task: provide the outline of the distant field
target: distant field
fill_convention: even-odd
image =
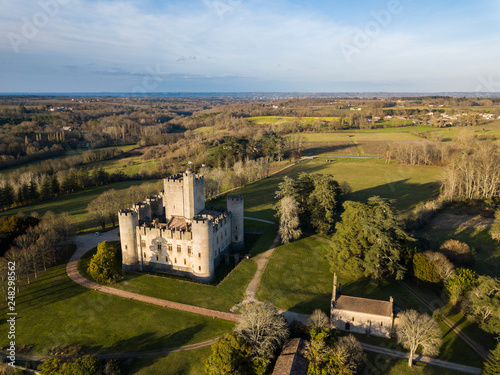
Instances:
[[[258,117],[253,117],[245,118],[253,124],[277,124],[281,123],[294,121],[298,121],[302,124],[310,124],[316,121],[332,121],[340,118],[337,117],[298,117],[276,116],[262,116]]]
[[[304,140],[308,142],[343,141],[393,141],[416,140],[422,140],[422,138],[408,132],[384,132],[378,131],[366,132],[368,131],[359,132],[341,131],[343,132],[327,133],[317,133],[309,132],[299,133]],[[290,134],[286,137],[296,136],[298,134]]]

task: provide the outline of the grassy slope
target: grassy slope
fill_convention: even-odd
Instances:
[[[333,281],[329,263],[326,258],[328,250],[328,240],[311,237],[307,237],[298,241],[278,247],[269,262],[263,274],[257,295],[259,299],[271,302],[281,309],[310,314],[317,308],[321,308],[325,313],[329,312]],[[397,283],[389,283],[375,286],[368,278],[354,279],[338,274],[343,293],[347,295],[385,300],[392,296],[396,304],[404,309],[421,309],[420,303],[415,299],[401,286]],[[441,324],[443,335],[443,343],[439,357],[441,359],[474,366],[480,366],[482,361],[455,333],[451,332],[447,326]],[[372,337],[373,343],[380,344],[391,342],[396,345],[395,340],[389,341]],[[365,336],[359,336],[360,341],[366,341]]]
[[[188,313],[171,310],[98,292],[84,288],[70,280],[65,271],[66,264],[62,264],[52,268],[31,284],[23,289],[16,299],[16,307],[18,314],[16,329],[16,344],[34,345],[33,353],[44,354],[51,347],[58,345],[82,345],[85,351],[91,353],[148,350],[164,347],[174,347],[203,341],[220,335],[232,329],[233,323],[223,321]],[[7,333],[8,325],[4,317],[0,322],[0,330]],[[6,336],[1,336],[0,346],[6,345],[8,340]],[[7,309],[1,308],[0,312],[5,318]]]
[[[182,352],[172,353],[165,356],[149,356],[135,359],[132,365],[128,370],[127,374],[134,375],[147,375],[151,374],[174,375],[199,375],[204,373],[204,367],[211,350],[209,346],[204,348]]]
[[[87,212],[86,208],[89,203],[99,195],[105,191],[112,189],[118,190],[127,188],[134,185],[139,185],[148,181],[125,181],[83,191],[72,194],[62,196],[45,201],[31,204],[1,212],[0,216],[16,215],[19,211],[27,215],[33,212],[37,212],[42,215],[49,210],[57,214],[64,212],[68,212],[74,220],[77,230],[81,231],[92,232],[101,228],[92,224],[87,223]]]

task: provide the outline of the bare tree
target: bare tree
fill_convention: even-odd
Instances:
[[[317,309],[313,311],[313,312],[309,317],[307,323],[307,327],[309,331],[313,329],[322,330],[329,328],[329,320],[326,314],[320,309]]]
[[[448,259],[444,254],[437,252],[432,252],[428,251],[424,253],[424,254],[428,260],[432,263],[436,272],[443,281],[445,282],[455,275],[455,267]]]
[[[398,342],[410,351],[410,355],[408,364],[410,368],[412,366],[414,354],[419,347],[421,348],[424,355],[437,355],[442,342],[440,329],[438,323],[433,318],[426,314],[420,314],[414,310],[408,310],[400,314],[397,330],[397,338]]]
[[[276,214],[279,218],[280,223],[279,228],[279,233],[281,237],[283,243],[288,243],[292,240],[298,239],[303,234],[299,226],[300,225],[299,216],[299,207],[298,203],[293,196],[284,196],[279,202],[277,206],[278,209]]]
[[[243,306],[243,307],[240,321],[234,331],[245,339],[249,343],[252,348],[252,353],[254,357],[264,359],[272,358],[275,350],[284,343],[288,336],[288,330],[286,322],[283,316],[279,315],[277,309],[272,305],[268,303],[249,303]]]

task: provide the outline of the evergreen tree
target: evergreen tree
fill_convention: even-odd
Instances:
[[[117,251],[113,244],[107,241],[104,241],[99,244],[97,248],[97,252],[91,259],[88,269],[90,276],[96,281],[102,283],[113,283],[119,281],[121,278],[121,269],[120,269],[117,257]]]
[[[51,193],[53,196],[57,196],[58,195],[60,191],[60,187],[59,182],[57,178],[56,174],[53,174],[51,180]]]
[[[36,182],[32,179],[30,182],[29,187],[29,199],[30,201],[34,201],[38,200],[39,196],[38,187]]]
[[[318,231],[323,234],[327,234],[331,231],[334,221],[334,217],[337,212],[338,204],[338,200],[341,193],[339,184],[330,173],[326,175],[315,175],[313,180],[314,190],[310,193],[308,203],[312,226]]]
[[[487,362],[484,363],[484,369],[483,374],[486,375],[496,375],[500,374],[500,343],[498,343],[496,347],[491,352]]]
[[[341,216],[343,220],[336,224],[336,232],[332,238],[331,257],[332,267],[341,267],[345,273],[355,277],[367,276],[377,280],[391,278],[402,279],[405,272],[403,252],[406,243],[412,239],[403,229],[389,202],[379,197],[373,197],[368,199],[368,204],[357,202],[347,201],[343,204],[345,211]]]
[[[434,283],[439,283],[441,280],[440,276],[437,273],[434,264],[430,262],[426,256],[421,253],[416,253],[413,258],[413,271],[416,278],[425,282]]]
[[[40,197],[43,201],[52,197],[51,186],[51,182],[48,175],[45,175],[42,180],[40,186]]]
[[[205,367],[205,373],[208,375],[233,375],[231,374],[251,375],[252,362],[251,355],[252,349],[243,338],[233,332],[227,334],[220,338],[218,340],[211,348],[211,354]]]

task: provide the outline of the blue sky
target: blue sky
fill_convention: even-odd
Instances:
[[[459,1],[397,0],[380,1],[216,0],[133,1],[83,0],[0,0],[0,92],[104,92],[255,91],[288,91],[325,92],[367,91],[430,92],[455,91],[500,91],[500,2],[496,0]]]

